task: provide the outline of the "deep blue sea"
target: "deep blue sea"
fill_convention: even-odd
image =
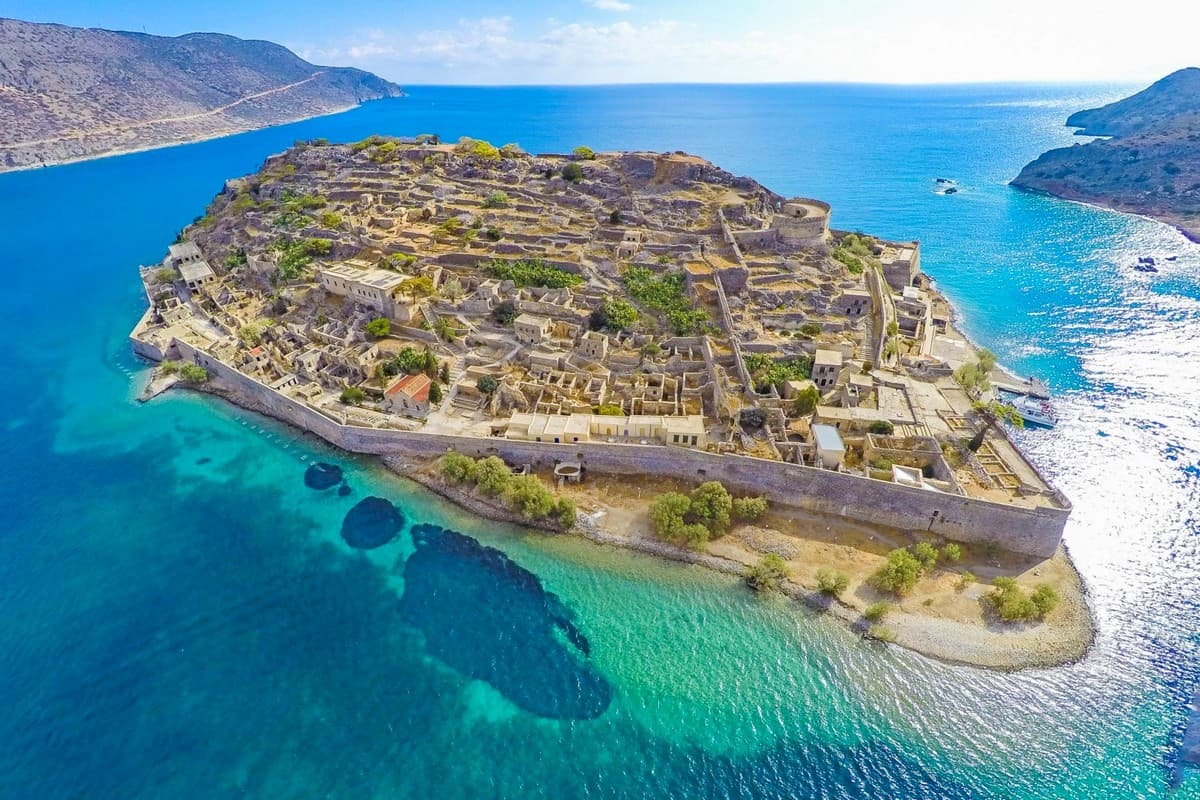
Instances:
[[[1176,768],[1190,699],[1200,681],[1200,248],[1153,222],[1018,192],[1005,185],[1031,157],[1072,140],[1065,116],[1126,94],[1130,87],[648,86],[556,89],[411,88],[409,98],[374,103],[344,114],[188,146],[0,177],[0,426],[0,798],[887,798],[1200,798],[1200,775]],[[1087,583],[1100,631],[1094,651],[1079,665],[1009,675],[946,665],[855,637],[838,625],[783,601],[757,602],[736,581],[699,570],[471,519],[363,459],[338,453],[290,429],[208,398],[176,394],[143,406],[133,401],[147,368],[130,354],[125,336],[145,307],[135,267],[154,260],[229,178],[247,173],[297,138],[426,133],[517,142],[532,152],[590,147],[692,151],[783,192],[831,201],[835,227],[922,241],[924,266],[957,304],[968,332],[1014,369],[1049,381],[1065,421],[1056,430],[1020,433],[1033,457],[1076,502],[1066,541]],[[405,516],[398,538],[374,551],[351,550],[340,535],[347,511],[370,496],[391,500]],[[314,460],[340,464],[351,493],[306,488],[303,474]],[[1158,275],[1130,269],[1141,254],[1160,258]],[[935,194],[935,177],[958,180],[959,195]]]

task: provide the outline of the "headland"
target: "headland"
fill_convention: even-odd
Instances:
[[[280,45],[212,33],[197,33],[171,37],[0,19],[0,122],[0,171],[29,169],[204,140],[347,110],[371,99],[401,96],[401,88],[372,74],[352,68],[324,67],[309,63]]]
[[[687,153],[593,153],[531,156],[514,145],[373,137],[353,145],[306,144],[271,158],[255,176],[229,181],[203,217],[182,233],[162,264],[141,269],[150,307],[131,336],[137,353],[165,364],[165,381],[205,388],[318,435],[345,450],[382,455],[390,466],[473,509],[556,530],[570,527],[603,541],[739,572],[770,555],[783,563],[781,586],[872,634],[944,659],[1007,669],[1077,660],[1087,649],[1093,633],[1080,581],[1059,547],[1070,504],[1023,456],[997,423],[989,393],[994,385],[1033,389],[1004,374],[953,327],[951,307],[920,270],[920,245],[830,230],[830,206],[810,198],[785,198]],[[736,519],[708,525],[694,504],[677,528],[662,523],[653,503],[712,481],[769,509],[735,505]],[[998,620],[989,578],[1012,579],[1017,593],[1047,584],[1061,601],[1021,624]],[[520,476],[525,498],[448,477],[447,453],[486,460]],[[897,553],[935,550],[916,585],[888,591],[876,579]]]
[[[1153,218],[1173,226],[1191,240],[1200,242],[1200,68],[1181,69],[1138,93],[1100,108],[1081,111],[1071,115],[1065,124],[1079,129],[1079,135],[1104,137],[1082,144],[1048,151],[1022,169],[1011,185],[1068,199]]]

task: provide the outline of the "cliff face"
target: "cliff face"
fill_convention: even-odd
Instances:
[[[1041,191],[1063,198],[1091,202],[1118,210],[1148,215],[1172,224],[1194,240],[1200,241],[1200,69],[1190,68],[1169,75],[1142,92],[1103,107],[1072,114],[1066,124],[1083,128],[1083,134],[1113,137],[1049,151],[1025,167],[1011,185]]]
[[[173,38],[0,19],[0,170],[95,156],[116,151],[166,145],[233,133],[342,110],[368,100],[402,95],[399,86],[358,69],[313,66],[280,45],[206,32]]]

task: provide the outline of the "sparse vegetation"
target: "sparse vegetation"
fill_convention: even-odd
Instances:
[[[761,519],[768,510],[768,501],[762,497],[745,497],[734,499],[732,512],[735,519],[742,521],[755,521]]]
[[[209,378],[209,373],[205,368],[193,363],[182,363],[178,369],[178,374],[183,381],[194,384],[199,384],[207,382]]]
[[[762,556],[758,563],[747,568],[745,575],[745,579],[750,588],[757,592],[779,591],[787,578],[786,564],[780,556],[774,553],[768,553]]]
[[[519,314],[515,302],[511,300],[503,300],[492,309],[491,314],[493,321],[502,326],[510,326]]]
[[[876,588],[901,596],[908,594],[915,586],[923,571],[922,563],[908,550],[904,548],[899,548],[889,552],[886,562],[872,577],[871,581]]]
[[[584,281],[580,275],[566,271],[540,260],[526,259],[511,261],[500,259],[494,259],[486,264],[486,269],[492,277],[502,280],[511,280],[518,287],[537,287],[556,288],[575,287]]]
[[[793,412],[798,416],[808,416],[814,412],[820,400],[820,394],[818,389],[814,386],[809,386],[797,393],[793,403]]]
[[[493,163],[501,160],[501,151],[490,143],[484,140],[479,140],[468,137],[462,137],[455,146],[455,153],[476,161],[487,163]]]
[[[449,482],[460,485],[470,484],[485,494],[500,498],[508,508],[518,513],[526,520],[550,520],[565,529],[574,525],[576,514],[574,503],[568,497],[557,498],[535,475],[514,475],[509,467],[499,457],[491,456],[477,460],[455,452],[450,452],[443,456],[439,465],[439,472]]]
[[[694,335],[710,328],[711,324],[707,313],[700,309],[693,309],[685,291],[685,276],[680,272],[669,272],[660,277],[646,267],[630,266],[622,273],[622,281],[634,300],[643,306],[661,313],[675,333],[682,336]]]
[[[238,331],[238,337],[245,346],[250,347],[254,347],[261,344],[263,335],[265,330],[265,324],[256,322],[243,325]]]
[[[632,329],[638,318],[637,308],[629,302],[619,298],[610,298],[601,303],[592,313],[589,318],[589,327],[593,330],[607,330],[613,332],[618,332]]]
[[[882,625],[872,625],[867,633],[867,637],[886,643],[891,643],[896,641],[896,634],[893,629]]]
[[[1007,622],[1041,622],[1058,605],[1059,597],[1052,587],[1045,583],[1037,585],[1032,593],[1026,594],[1017,584],[1016,580],[1010,577],[998,577],[993,580],[993,589],[987,596],[987,601],[999,618]]]
[[[883,601],[879,601],[871,604],[866,608],[863,614],[864,618],[872,622],[879,622],[890,612],[892,608],[891,604]]]
[[[848,271],[853,274],[861,274],[868,265],[878,268],[879,263],[874,254],[874,240],[869,237],[859,234],[851,233],[844,236],[832,253],[832,257],[845,265]]]
[[[651,518],[658,536],[666,540],[701,548],[710,538],[720,537],[726,532],[735,513],[735,501],[724,486],[718,481],[709,481],[698,485],[688,496],[674,491],[659,495],[651,504]],[[743,498],[742,510],[753,517],[766,512],[766,501],[761,498]]]
[[[849,587],[849,578],[845,573],[822,568],[817,570],[816,575],[817,587],[820,592],[836,597],[840,596]]]
[[[378,317],[371,320],[365,324],[365,332],[373,338],[378,339],[388,336],[390,332],[390,321],[386,318],[382,317]]]
[[[510,199],[506,192],[502,191],[497,191],[488,195],[482,202],[482,207],[486,209],[503,208],[507,207],[510,203]]]
[[[768,393],[773,386],[780,392],[786,382],[794,380],[806,380],[811,377],[812,361],[811,356],[799,356],[777,361],[764,354],[753,353],[746,356],[744,360],[753,382],[755,391],[761,394]],[[819,392],[816,397],[819,401]]]

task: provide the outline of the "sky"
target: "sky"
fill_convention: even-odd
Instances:
[[[1147,83],[1181,67],[1200,65],[1200,4],[1178,0],[1139,0],[1134,4],[1105,0],[619,0],[403,2],[383,0],[154,0],[3,0],[0,16],[171,35],[207,30],[278,42],[317,64],[362,67],[401,84],[565,84],[675,82],[811,82],[944,83],[1014,81]]]

